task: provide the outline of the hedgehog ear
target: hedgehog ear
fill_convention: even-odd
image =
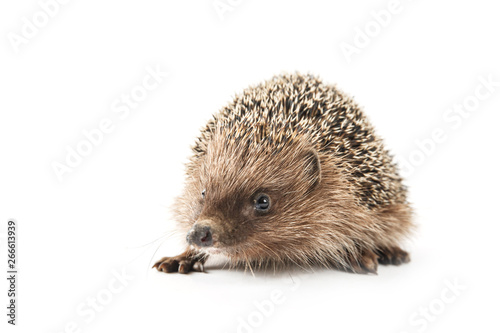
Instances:
[[[312,149],[308,149],[303,153],[302,158],[304,164],[303,173],[304,171],[304,176],[306,180],[310,185],[310,190],[314,189],[321,181],[321,168],[319,156],[314,148],[310,148]]]

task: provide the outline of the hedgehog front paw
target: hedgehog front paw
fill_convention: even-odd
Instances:
[[[189,252],[185,252],[177,256],[171,257],[164,257],[159,260],[154,264],[152,268],[156,268],[158,271],[167,273],[178,272],[182,274],[186,274],[191,271],[204,272],[204,267],[205,257],[201,258],[200,257]]]

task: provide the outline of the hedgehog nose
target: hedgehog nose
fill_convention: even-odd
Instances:
[[[204,226],[194,225],[192,229],[188,232],[187,237],[187,242],[192,245],[195,244],[201,247],[208,247],[212,245],[213,243],[212,234],[210,226]]]

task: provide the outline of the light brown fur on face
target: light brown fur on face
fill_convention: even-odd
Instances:
[[[412,230],[411,209],[406,200],[406,189],[403,185],[390,156],[357,105],[333,86],[324,85],[315,77],[296,74],[275,77],[261,85],[247,89],[209,122],[193,148],[193,156],[188,164],[185,190],[175,203],[175,212],[180,228],[186,232],[189,244],[186,252],[178,257],[164,258],[153,266],[164,272],[178,271],[185,273],[202,264],[211,253],[225,254],[234,266],[241,265],[251,268],[266,266],[283,267],[294,265],[305,267],[319,265],[360,273],[376,273],[378,264],[400,264],[409,261],[409,255],[398,247],[400,243]]]

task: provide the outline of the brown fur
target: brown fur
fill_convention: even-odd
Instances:
[[[412,228],[412,213],[406,198],[406,192],[391,157],[358,106],[335,87],[323,84],[315,77],[295,74],[278,76],[258,86],[247,89],[209,122],[193,148],[194,154],[187,166],[187,175],[184,193],[176,200],[175,213],[181,229],[187,233],[195,223],[211,226],[214,245],[208,249],[189,245],[187,252],[179,257],[161,259],[155,265],[160,271],[188,273],[195,261],[203,263],[210,253],[219,252],[230,258],[232,264],[250,267],[296,265],[301,267],[319,265],[357,272],[377,272],[377,264],[398,264],[409,261],[409,255],[399,248],[399,244]],[[255,211],[253,201],[258,193],[266,193],[271,199],[271,209],[266,213]]]

